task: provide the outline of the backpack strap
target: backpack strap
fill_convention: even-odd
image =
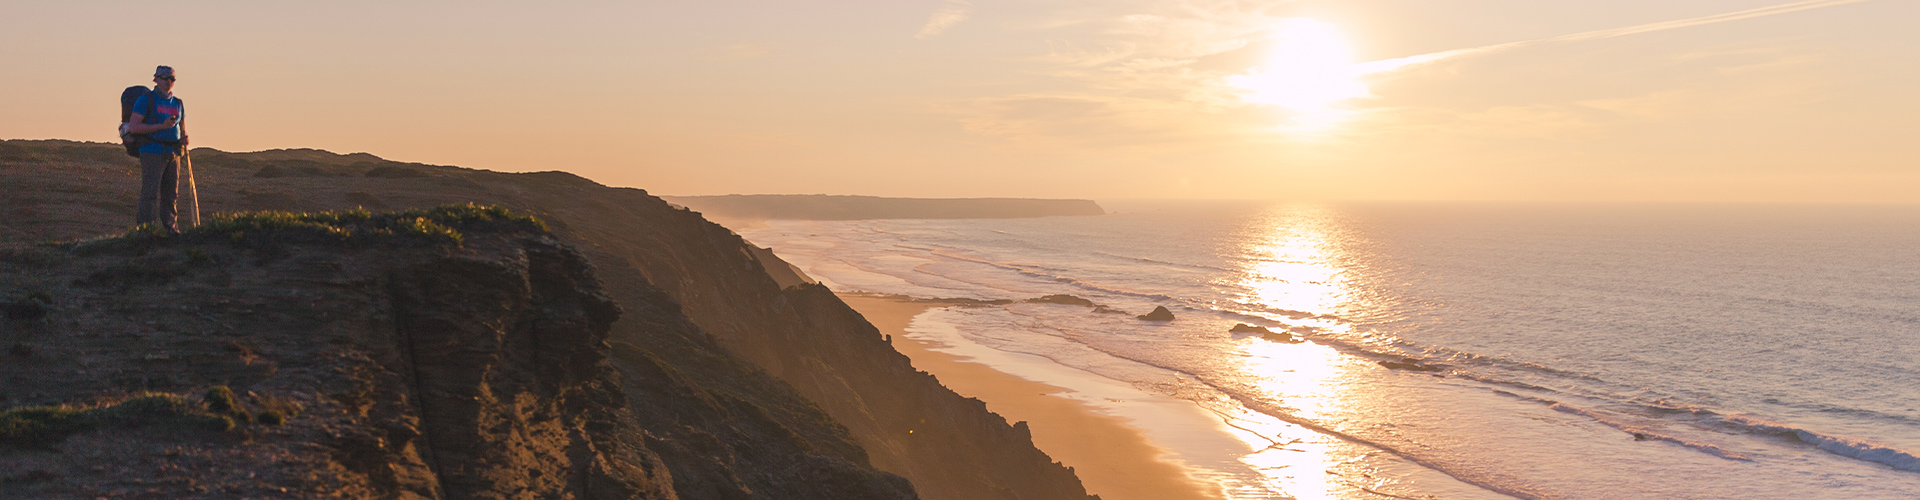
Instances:
[[[153,118],[159,97],[157,92],[151,91],[145,96],[146,104],[141,112],[143,119],[143,123],[148,119]]]

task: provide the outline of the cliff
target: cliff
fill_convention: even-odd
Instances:
[[[1024,218],[1029,217],[1103,215],[1105,210],[1091,200],[999,198],[942,199],[831,195],[725,195],[721,196],[664,196],[665,200],[711,215],[735,219],[859,220],[866,219]]]
[[[606,340],[622,309],[604,294],[584,256],[549,236],[538,222],[496,210],[451,207],[407,213],[263,214],[224,219],[171,239],[140,233],[68,244],[15,247],[0,254],[0,294],[8,311],[0,337],[10,357],[0,368],[0,392],[8,403],[66,404],[12,409],[0,418],[0,470],[7,471],[5,496],[25,498],[166,497],[520,498],[914,498],[903,479],[867,468],[859,450],[817,410],[792,397],[785,402],[816,425],[785,428],[749,399],[777,385],[708,350],[709,364],[739,370],[735,382],[759,382],[759,387],[696,383],[655,361],[663,352]],[[656,324],[656,336],[683,336],[694,330],[657,291],[631,311]]]
[[[613,366],[630,401],[677,397],[684,405],[627,405],[681,498],[896,498],[885,477],[861,473],[863,464],[907,478],[923,499],[1088,499],[1073,473],[1033,447],[1025,429],[985,410],[983,403],[952,393],[891,348],[871,325],[819,285],[776,283],[738,235],[636,189],[610,188],[561,172],[510,174],[385,161],[366,155],[341,155],[312,151],[232,154],[202,149],[194,153],[204,211],[381,209],[473,201],[499,205],[540,218],[552,227],[551,239],[574,248],[593,266],[605,296],[628,312],[609,324]],[[111,145],[45,141],[0,142],[0,189],[19,194],[0,201],[0,236],[11,242],[73,239],[123,230],[131,212],[137,169]],[[812,492],[792,479],[834,471],[845,490]]]

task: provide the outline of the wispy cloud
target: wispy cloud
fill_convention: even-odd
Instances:
[[[1045,77],[1047,89],[980,98],[951,107],[971,132],[1023,141],[1043,138],[1112,147],[1138,146],[1175,141],[1206,141],[1228,136],[1248,140],[1247,132],[1270,120],[1263,111],[1240,105],[1232,90],[1218,83],[1244,66],[1218,59],[1246,49],[1268,35],[1274,21],[1271,11],[1292,0],[1188,0],[1099,3],[1106,15],[1077,10],[1059,12],[1060,17],[1028,24],[1026,28],[1073,35],[1049,41],[1050,52],[1025,61],[1041,66],[1031,73]]]
[[[932,15],[916,35],[916,39],[927,39],[938,35],[950,28],[968,19],[970,15],[971,3],[964,0],[946,0],[945,4]]]
[[[1275,30],[1286,24],[1289,0],[1186,0],[1149,3],[1118,2],[1109,16],[1086,17],[1084,11],[1068,12],[1066,17],[1031,25],[1033,29],[1087,32],[1089,36],[1053,42],[1050,52],[1031,61],[1045,66],[1034,73],[1047,76],[1054,89],[980,98],[951,108],[973,133],[1022,140],[1049,139],[1076,142],[1111,142],[1117,144],[1262,140],[1278,129],[1303,137],[1302,132],[1275,126],[1315,120],[1316,114],[1267,106],[1249,106],[1246,89],[1232,82],[1245,73],[1253,51],[1270,42]],[[1347,70],[1351,77],[1392,73],[1463,56],[1487,54],[1541,44],[1594,40],[1713,24],[1871,1],[1867,0],[1804,0],[1756,9],[1439,52],[1357,64]],[[1491,122],[1529,123],[1532,134],[1577,135],[1591,127],[1595,109],[1569,105],[1563,109],[1532,104],[1511,106],[1481,117]],[[1353,120],[1402,121],[1409,109],[1351,109]],[[956,20],[942,24],[937,13],[924,31],[936,33]]]
[[[1398,71],[1468,55],[1486,54],[1546,43],[1586,41],[1699,26],[1871,1],[1873,0],[1806,0],[1795,2],[1714,15],[1584,32],[1540,39],[1512,42],[1462,49],[1444,51],[1399,58],[1361,63],[1357,69],[1360,74],[1374,74]]]

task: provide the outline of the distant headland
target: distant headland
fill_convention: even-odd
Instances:
[[[1003,198],[898,198],[817,194],[809,195],[736,195],[717,196],[661,196],[668,202],[684,206],[707,215],[735,219],[769,220],[959,219],[966,218],[1025,218],[1029,217],[1105,215],[1104,209],[1091,200]]]

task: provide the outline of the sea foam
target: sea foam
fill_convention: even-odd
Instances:
[[[1760,434],[1767,434],[1793,438],[1834,454],[1860,460],[1883,464],[1898,470],[1920,472],[1920,457],[1911,452],[1876,443],[1825,434],[1780,423],[1742,415],[1721,416],[1719,421],[1725,425]]]

